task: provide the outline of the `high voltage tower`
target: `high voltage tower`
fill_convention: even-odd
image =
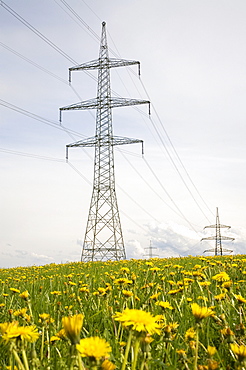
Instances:
[[[113,136],[112,119],[112,108],[126,106],[130,106],[142,104],[151,104],[146,100],[141,100],[115,97],[111,97],[110,76],[110,68],[133,65],[137,64],[140,76],[140,61],[118,59],[109,57],[106,34],[106,23],[103,21],[99,54],[99,58],[95,60],[69,68],[69,80],[71,83],[71,72],[81,70],[93,70],[98,69],[98,77],[97,98],[88,100],[60,108],[60,115],[62,110],[77,110],[96,109],[96,129],[95,136],[70,144],[66,146],[68,159],[68,148],[75,147],[95,147],[94,174],[93,189],[88,218],[82,252],[81,261],[87,262],[92,261],[120,260],[126,258],[125,250],[116,195],[115,188],[114,159],[113,147],[116,145],[139,143],[143,144],[142,140],[116,136]]]
[[[231,240],[231,241],[235,240],[235,239],[231,237],[221,236],[221,228],[226,228],[228,229],[232,227],[220,224],[219,218],[218,207],[216,209],[216,223],[215,225],[205,226],[204,229],[207,228],[215,228],[216,232],[216,235],[211,237],[202,238],[201,241],[206,240],[215,240],[215,249],[213,249],[205,250],[204,253],[207,252],[214,252],[216,256],[217,255],[222,255],[224,251],[225,252],[232,252],[232,250],[222,248],[222,240]]]

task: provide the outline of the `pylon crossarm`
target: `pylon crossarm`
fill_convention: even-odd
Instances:
[[[125,98],[111,98],[110,101],[110,107],[112,108],[116,107],[129,106],[137,105],[148,104],[149,106],[149,115],[150,113],[150,101],[146,100],[133,99]]]
[[[69,72],[80,70],[82,70],[97,69],[101,67],[102,63],[104,67],[111,68],[125,66],[134,65],[138,64],[139,66],[140,67],[140,62],[138,61],[132,60],[128,60],[112,58],[101,58],[103,59],[98,59],[94,60],[72,67],[69,68]],[[140,68],[139,69],[139,75],[140,73]]]
[[[129,106],[147,104],[149,105],[149,116],[150,114],[150,101],[146,100],[133,99],[123,98],[110,98],[108,102],[105,104],[97,98],[93,98],[85,101],[70,105],[66,106],[60,108],[60,123],[62,119],[61,114],[61,112],[65,110],[83,110],[101,108],[105,107],[112,108],[125,106]]]
[[[84,146],[91,147],[96,145],[97,144],[97,140],[96,137],[92,137],[85,139],[77,142],[66,145],[66,147],[73,147]]]

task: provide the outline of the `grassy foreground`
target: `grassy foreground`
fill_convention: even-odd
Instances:
[[[245,329],[246,281],[246,255],[232,256],[171,258],[167,259],[135,260],[115,262],[72,263],[58,265],[54,264],[24,268],[0,269],[0,369],[26,370],[51,369],[133,370],[188,369],[192,370],[221,369],[246,369],[246,333]]]

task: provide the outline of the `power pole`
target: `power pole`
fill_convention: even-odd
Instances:
[[[207,228],[215,228],[216,232],[216,235],[211,237],[202,238],[201,241],[206,240],[215,240],[215,249],[213,249],[205,250],[204,253],[207,252],[213,252],[214,250],[215,255],[222,255],[224,251],[225,252],[232,252],[232,250],[222,248],[222,240],[231,240],[231,241],[235,240],[235,239],[231,237],[221,236],[221,228],[226,228],[228,229],[232,227],[220,224],[219,218],[218,207],[216,209],[216,223],[215,225],[205,226],[204,229]]]
[[[143,141],[138,139],[134,139],[123,137],[113,136],[112,121],[112,108],[125,106],[129,106],[143,104],[149,104],[150,110],[150,102],[146,100],[141,100],[115,97],[111,97],[110,76],[110,68],[133,65],[137,64],[140,76],[140,62],[132,60],[125,60],[113,58],[109,58],[106,34],[106,23],[103,21],[99,55],[99,58],[95,60],[69,68],[69,80],[71,83],[71,72],[81,70],[93,70],[98,69],[98,80],[97,97],[93,99],[88,100],[60,108],[60,115],[62,110],[77,110],[96,109],[96,129],[95,136],[70,144],[66,146],[67,154],[68,159],[68,148],[75,147],[95,147],[94,174],[93,189],[87,224],[81,257],[81,261],[87,262],[93,261],[121,260],[126,258],[125,250],[115,189],[114,159],[113,146],[136,143],[141,143],[143,148]]]
[[[148,251],[149,253],[143,256],[146,256],[150,259],[154,257],[158,257],[158,255],[153,255],[153,249],[157,249],[157,248],[152,246],[152,240],[150,240],[150,243],[148,248],[144,248],[144,249],[148,249]]]

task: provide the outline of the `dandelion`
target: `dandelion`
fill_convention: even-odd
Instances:
[[[101,366],[101,369],[104,370],[112,370],[116,369],[116,366],[110,361],[106,359],[107,360],[104,360]]]
[[[134,295],[135,294],[131,291],[126,290],[122,290],[122,294],[126,297],[130,297]]]
[[[246,303],[246,299],[241,296],[242,295],[235,295],[237,294],[234,295],[237,300],[239,304]]]
[[[226,297],[226,293],[221,293],[221,294],[214,296],[214,299],[218,301],[224,300]]]
[[[27,290],[25,291],[20,294],[19,293],[19,297],[25,300],[28,300],[29,296],[29,292]]]
[[[212,346],[208,346],[207,349],[207,350],[209,357],[215,356],[213,355],[217,352],[216,347]]]
[[[20,293],[20,290],[15,288],[10,288],[10,292],[11,291],[14,293]]]
[[[202,307],[200,306],[196,303],[192,303],[191,305],[192,313],[194,316],[197,322],[199,322],[203,319],[213,315],[216,313],[211,309],[206,307]]]
[[[233,353],[237,356],[239,362],[244,362],[246,359],[246,347],[245,345],[241,345],[239,346],[238,344],[234,343],[232,344],[230,344],[231,349]]]
[[[172,310],[174,309],[169,302],[163,301],[158,301],[154,304],[161,307],[164,309],[167,309],[165,308]]]
[[[212,279],[217,281],[220,282],[229,281],[230,279],[229,275],[225,272],[220,272],[222,273],[219,273],[213,276]]]
[[[122,313],[118,312],[114,317],[116,321],[120,321],[124,327],[129,326],[131,326],[133,330],[140,332],[146,332],[150,334],[154,334],[155,333],[160,334],[161,325],[157,323],[157,318],[153,316],[152,315],[151,313],[140,310],[134,309],[125,309]]]
[[[76,345],[76,347],[82,357],[87,357],[94,361],[97,361],[108,356],[111,351],[111,348],[109,344],[105,339],[97,337],[88,337],[90,338],[81,339],[79,343],[79,344]]]
[[[186,331],[185,336],[185,340],[188,341],[193,340],[196,336],[196,330],[195,332],[194,328],[190,328]]]
[[[72,344],[76,344],[79,343],[80,339],[80,332],[82,328],[84,316],[83,314],[76,314],[78,315],[64,317],[62,318],[62,322],[64,330],[66,335],[70,340]]]
[[[25,340],[29,342],[35,342],[39,337],[38,329],[35,325],[27,326],[18,326],[17,322],[16,321],[14,325],[10,325],[6,328],[4,334],[3,332],[2,338],[6,343],[10,342],[12,340],[17,339],[17,338],[22,340],[23,341]]]

